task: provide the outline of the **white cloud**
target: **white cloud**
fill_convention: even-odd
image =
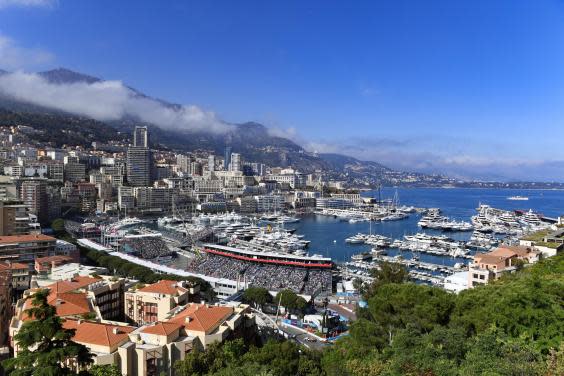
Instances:
[[[52,6],[58,2],[55,0],[0,0],[0,9],[13,6],[20,7],[45,7]]]
[[[53,61],[54,55],[47,51],[40,49],[22,47],[17,45],[14,40],[0,33],[0,68],[9,69],[19,69],[25,67],[35,67]]]
[[[138,95],[119,81],[103,81],[90,84],[84,82],[68,84],[53,84],[38,75],[19,71],[0,76],[0,93],[27,102],[42,106],[82,115],[104,121],[121,119],[125,116],[133,117],[145,122],[151,123],[166,129],[207,131],[215,133],[222,133],[230,130],[231,126],[219,120],[213,112],[205,111],[196,106],[191,105],[175,107],[168,107],[155,100]]]
[[[556,159],[530,158],[516,156],[512,157],[500,157],[494,158],[470,151],[462,152],[437,148],[433,143],[425,143],[421,138],[405,139],[381,138],[372,138],[368,137],[364,139],[352,138],[347,140],[333,141],[317,141],[304,144],[305,149],[313,152],[324,153],[335,153],[349,155],[362,160],[378,162],[388,167],[403,171],[408,171],[445,174],[454,178],[505,181],[518,180],[529,181],[553,181],[564,182],[564,161]]]
[[[277,137],[286,138],[292,140],[297,141],[298,136],[296,128],[292,127],[287,128],[273,127],[269,127],[268,129],[268,133],[270,136]]]

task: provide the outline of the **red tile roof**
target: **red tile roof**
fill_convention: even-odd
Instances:
[[[53,306],[55,306],[56,310],[58,316],[67,316],[84,314],[92,312],[92,308],[89,303],[89,302],[85,293],[66,292],[68,293],[63,293],[55,294],[48,299],[48,303]]]
[[[66,319],[63,324],[64,328],[69,329],[76,329],[75,333],[73,337],[73,341],[87,345],[98,345],[111,347],[115,345],[119,345],[128,339],[128,334],[136,328],[129,326],[122,326],[92,322],[80,322],[77,320]],[[113,331],[117,328],[116,332]]]
[[[42,241],[53,241],[57,240],[53,237],[41,234],[33,234],[29,235],[22,235],[4,236],[0,236],[0,244],[6,244],[23,242]]]
[[[91,284],[95,283],[101,280],[101,278],[97,277],[77,276],[69,280],[58,281],[52,284],[44,287],[49,289],[53,292],[65,292],[69,291],[76,290],[86,287]]]
[[[85,293],[67,292],[54,292],[52,290],[47,299],[48,304],[55,307],[57,315],[62,317],[86,314],[93,311]],[[23,309],[22,320],[26,320],[30,318],[24,311],[32,307],[32,299],[27,299],[24,304]],[[62,291],[64,291],[65,286],[60,286]]]
[[[38,258],[35,259],[36,262],[43,263],[59,262],[70,261],[72,260],[72,258],[68,256],[62,255],[53,255],[55,256],[50,256]]]
[[[232,307],[214,306],[210,306],[203,304],[189,304],[186,308],[168,321],[182,324],[187,330],[194,331],[198,331],[207,333],[225,321],[234,311]]]
[[[169,280],[162,280],[155,283],[144,287],[138,290],[139,292],[156,293],[169,295],[173,295],[177,293],[181,294],[187,291],[187,289],[180,286],[180,282]]]
[[[29,265],[28,264],[13,262],[0,262],[0,268],[3,269],[10,269],[14,270],[21,269],[29,269]]]
[[[153,325],[147,326],[141,330],[142,333],[168,336],[169,335],[183,326],[179,323],[171,322],[158,322]]]

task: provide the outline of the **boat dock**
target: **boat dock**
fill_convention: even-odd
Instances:
[[[409,268],[413,268],[427,270],[434,272],[440,272],[446,274],[451,274],[463,270],[451,266],[418,261],[410,259],[406,259],[380,255],[382,256],[374,256],[372,263],[364,261],[356,261],[348,263],[347,264],[357,268],[361,268],[369,270],[376,266],[374,262],[384,262],[397,263],[405,266]]]
[[[365,282],[371,282],[374,280],[371,276],[367,275],[372,268],[378,267],[367,263],[362,263],[358,265],[360,263],[354,263],[353,267],[360,269],[364,269],[365,273],[359,274],[352,271],[347,268],[341,268],[340,273],[342,277],[347,278],[359,278]],[[411,279],[422,281],[425,282],[429,282],[436,285],[441,285],[443,282],[444,276],[433,275],[431,272],[428,272],[416,270],[408,270]],[[437,267],[443,267],[438,265],[434,265]],[[452,274],[451,272],[446,274]]]
[[[441,272],[451,274],[461,270],[455,268],[451,266],[444,265],[425,262],[408,259],[403,259],[380,255],[382,256],[374,256],[372,260],[379,261],[384,261],[394,263],[398,263],[408,267],[416,268],[421,269],[428,270],[436,272]]]

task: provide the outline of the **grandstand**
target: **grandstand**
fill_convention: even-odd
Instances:
[[[160,235],[131,235],[126,237],[120,242],[121,250],[126,253],[133,254],[144,259],[154,259],[173,255],[174,253],[167,245]]]
[[[249,285],[264,287],[271,291],[278,291],[284,289],[290,289],[297,293],[312,296],[318,295],[322,291],[331,291],[332,279],[331,268],[332,264],[330,259],[265,253],[241,250],[235,248],[206,244],[203,249],[204,253],[201,257],[194,258],[188,266],[188,270],[194,272],[218,278],[223,278],[245,282]]]

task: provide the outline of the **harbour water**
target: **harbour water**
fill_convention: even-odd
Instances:
[[[554,190],[524,190],[496,189],[460,189],[420,188],[404,189],[398,188],[397,191],[401,205],[420,207],[433,207],[440,208],[443,215],[459,220],[469,221],[471,216],[477,214],[476,209],[480,203],[507,210],[532,210],[549,217],[555,217],[564,214],[564,191]],[[402,238],[406,235],[422,232],[430,234],[441,234],[435,230],[428,230],[422,231],[417,225],[420,215],[412,213],[408,219],[396,221],[367,223],[369,222],[349,223],[331,217],[315,215],[303,216],[300,222],[287,227],[297,228],[297,233],[305,235],[306,240],[311,240],[309,252],[331,257],[337,262],[350,261],[351,255],[372,249],[370,245],[355,245],[345,243],[345,239],[359,232],[379,234],[395,239]],[[468,260],[443,257],[425,254],[420,254],[421,261],[439,264],[452,265],[457,262],[467,263]],[[469,240],[470,232],[450,232],[445,235],[457,240]],[[382,198],[392,198],[397,189],[385,188],[380,193]],[[506,198],[516,195],[526,196],[530,199],[526,201],[513,201]],[[378,197],[378,192],[370,191],[362,194],[368,197]],[[399,250],[391,249],[387,251],[390,256],[398,254]],[[406,259],[411,257],[410,252],[401,252]]]

